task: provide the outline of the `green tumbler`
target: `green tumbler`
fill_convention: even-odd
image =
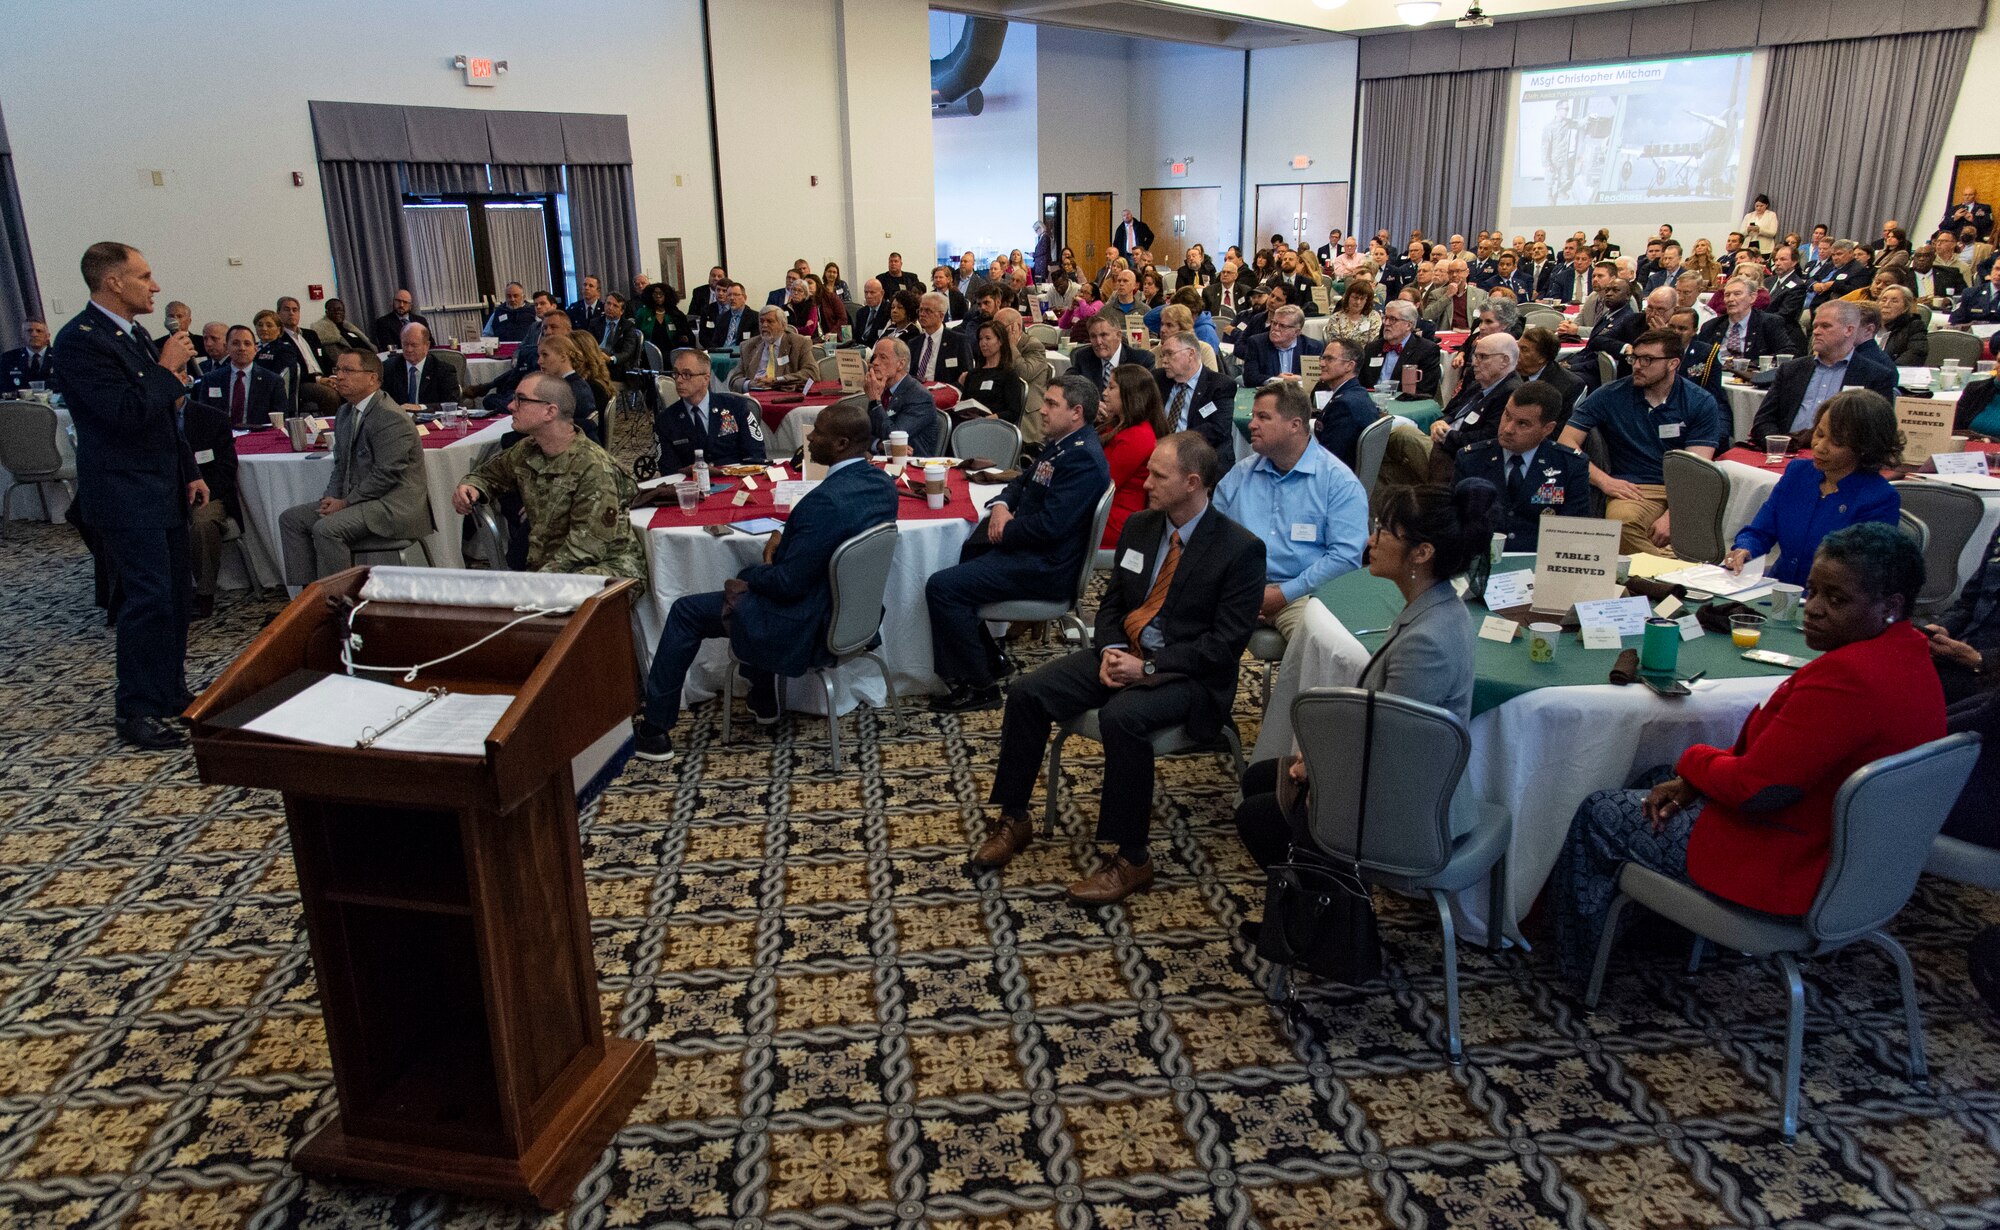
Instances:
[[[1640,672],[1655,676],[1672,676],[1676,670],[1679,646],[1681,642],[1680,627],[1673,619],[1651,617],[1645,623],[1640,651]]]

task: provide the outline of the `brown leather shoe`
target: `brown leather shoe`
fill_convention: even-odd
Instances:
[[[1034,834],[1033,822],[1023,817],[1010,816],[1003,813],[990,825],[988,837],[977,847],[970,860],[970,866],[976,870],[992,870],[1004,867],[1019,853],[1031,844]]]
[[[1136,865],[1121,856],[1114,856],[1111,862],[1100,871],[1069,886],[1068,895],[1071,901],[1084,906],[1097,906],[1117,903],[1134,893],[1150,886],[1154,879],[1154,868],[1150,858],[1146,864]]]

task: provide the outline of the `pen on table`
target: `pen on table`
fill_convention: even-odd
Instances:
[[[1706,675],[1706,670],[1704,669],[1682,680],[1682,684],[1691,685],[1701,680]]]
[[[1389,628],[1364,629],[1357,630],[1351,634],[1357,637],[1383,633],[1389,631]]]

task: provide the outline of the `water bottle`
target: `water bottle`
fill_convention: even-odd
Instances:
[[[697,490],[705,496],[710,490],[710,472],[702,450],[696,450],[692,470],[691,480]]]

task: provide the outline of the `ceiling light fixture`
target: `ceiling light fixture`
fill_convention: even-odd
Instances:
[[[1424,24],[1434,19],[1442,9],[1441,0],[1405,0],[1397,5],[1397,14],[1406,25],[1416,26]]]
[[[1323,10],[1333,10],[1342,7],[1348,0],[1313,0],[1314,5]]]

